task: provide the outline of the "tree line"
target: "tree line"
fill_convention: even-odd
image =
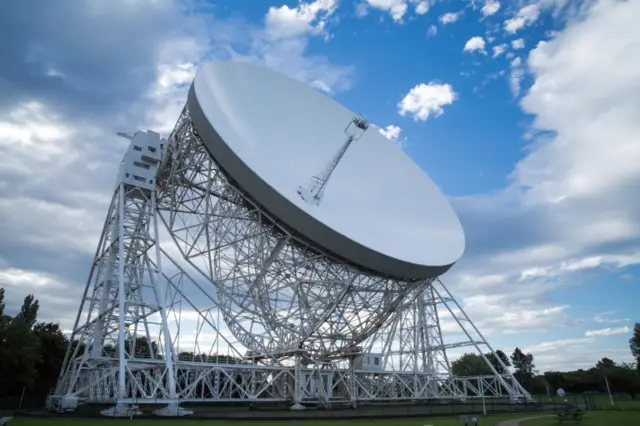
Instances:
[[[607,382],[611,392],[628,394],[634,400],[640,393],[640,323],[636,323],[629,344],[635,363],[617,363],[606,357],[601,359],[591,368],[564,372],[556,371],[549,371],[539,375],[535,367],[533,354],[524,352],[517,346],[509,357],[501,350],[482,355],[474,353],[467,353],[451,363],[452,373],[457,376],[480,376],[494,374],[485,359],[489,362],[498,373],[505,374],[510,372],[526,390],[535,395],[554,394],[561,388],[568,393],[598,392],[603,393],[607,392]]]
[[[32,396],[46,397],[55,386],[69,342],[58,323],[38,321],[39,301],[32,295],[26,296],[17,314],[11,317],[5,313],[4,289],[0,287],[0,397],[18,397],[25,392]],[[606,391],[605,376],[613,392],[626,393],[635,398],[640,392],[640,323],[636,323],[629,344],[632,355],[637,361],[634,365],[615,362],[607,358],[602,359],[590,369],[565,372],[548,372],[538,375],[534,363],[534,356],[516,347],[509,357],[501,350],[484,355],[498,373],[504,374],[510,370],[520,383],[532,394],[545,394],[561,388],[568,392]],[[481,354],[465,354],[451,364],[453,374],[459,376],[491,375],[492,371]],[[224,355],[196,354],[189,352],[181,352],[178,358],[198,362],[235,363],[243,361]],[[134,352],[136,357],[143,357],[157,352],[157,342],[149,342],[144,338],[136,338],[135,348],[126,348],[130,352]],[[105,355],[115,354],[115,347],[104,346]]]

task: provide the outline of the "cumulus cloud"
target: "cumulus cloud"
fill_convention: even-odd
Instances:
[[[493,49],[493,53],[492,57],[495,58],[503,54],[507,50],[508,46],[505,44],[500,44],[502,45],[493,46],[492,51]]]
[[[286,5],[279,7],[270,7],[265,18],[265,31],[270,38],[277,39],[314,35],[326,34],[326,21],[335,11],[338,5],[337,0],[317,0],[309,3],[301,3],[296,7],[291,8]]]
[[[444,25],[454,23],[458,21],[461,17],[463,13],[462,9],[461,11],[456,12],[452,12],[444,14],[439,17],[439,21]]]
[[[433,37],[433,36],[437,35],[437,27],[434,25],[430,25],[427,31],[427,36],[429,37]]]
[[[421,83],[413,87],[403,99],[398,103],[398,111],[401,116],[410,115],[417,121],[425,121],[430,117],[437,117],[444,113],[443,107],[451,104],[457,99],[457,95],[454,91],[452,85],[432,82],[427,84]]]
[[[408,9],[408,2],[405,0],[366,0],[367,5],[371,7],[388,13],[392,18],[395,22],[400,22],[406,13]]]
[[[398,126],[392,125],[388,125],[387,127],[381,128],[378,129],[380,133],[390,140],[395,141],[397,141],[400,135],[402,129]]]
[[[490,16],[495,14],[499,11],[500,7],[500,5],[499,1],[493,0],[487,0],[481,9],[481,11],[484,17]]]
[[[520,39],[513,40],[511,43],[512,48],[517,50],[525,48],[524,39],[520,38]]]
[[[390,15],[394,22],[401,23],[404,17],[409,11],[410,5],[413,5],[413,9],[416,15],[423,15],[427,13],[432,5],[436,0],[364,0],[364,2],[360,3],[356,6],[356,14],[359,16],[365,16],[367,13],[369,8],[371,8],[385,12]]]
[[[520,8],[514,17],[506,20],[503,25],[505,30],[509,33],[514,34],[526,26],[530,25],[535,22],[539,18],[540,14],[540,6],[535,3]]]
[[[430,7],[429,2],[425,1],[421,1],[416,4],[415,9],[415,13],[419,15],[423,15],[427,13]]]
[[[384,136],[391,141],[397,146],[403,149],[407,147],[407,141],[406,137],[401,137],[402,129],[401,127],[394,125],[389,125],[381,128],[376,126],[377,130]]]
[[[474,36],[468,40],[467,41],[464,46],[463,51],[467,52],[471,52],[478,51],[482,53],[485,53],[485,42],[483,38],[478,36]]]
[[[271,7],[265,15],[265,28],[256,28],[246,24],[234,22],[230,31],[251,35],[248,41],[248,53],[231,48],[237,43],[230,43],[227,39],[221,40],[232,59],[249,61],[274,69],[313,86],[327,93],[345,90],[351,87],[353,68],[349,66],[338,66],[329,62],[324,56],[306,54],[310,38],[316,36],[329,37],[328,28],[330,19],[335,11],[338,3],[336,0],[317,0],[306,2],[302,2],[293,8],[285,6],[278,8]]]

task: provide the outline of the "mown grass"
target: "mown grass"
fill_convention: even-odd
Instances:
[[[635,426],[640,425],[640,411],[618,411],[605,410],[601,411],[588,411],[584,412],[584,417],[581,423],[581,426]],[[521,426],[546,426],[559,425],[555,417],[548,417],[523,422]],[[563,423],[563,425],[571,425],[576,423],[569,421]]]
[[[12,420],[9,426],[114,426],[114,423],[131,424],[132,421],[134,426],[204,426],[203,422],[208,426],[423,426],[427,425],[434,426],[462,426],[461,419],[457,416],[442,418],[410,418],[363,420],[310,420],[246,421],[227,420],[223,421],[215,420],[159,419],[116,419],[94,418],[87,419],[75,418],[39,418],[17,417]],[[480,416],[482,426],[493,426],[504,420],[526,417],[528,415],[520,413],[516,416],[512,415],[496,415]]]

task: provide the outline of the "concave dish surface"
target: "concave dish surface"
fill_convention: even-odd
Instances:
[[[347,138],[343,131],[355,114],[329,97],[293,79],[270,70],[246,63],[221,61],[204,65],[197,73],[190,91],[188,103],[192,122],[210,153],[230,177],[263,208],[282,223],[322,250],[377,273],[410,279],[434,278],[447,271],[462,255],[465,245],[464,233],[457,216],[447,200],[427,175],[401,149],[371,126],[358,141],[353,142],[332,175],[319,205],[309,204],[298,195],[297,189],[323,170]]]

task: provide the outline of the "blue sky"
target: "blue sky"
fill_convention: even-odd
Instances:
[[[603,356],[630,362],[628,342],[633,321],[639,321],[637,303],[640,298],[640,168],[636,167],[640,152],[640,47],[640,30],[633,17],[640,15],[640,2],[606,0],[535,0],[502,2],[475,0],[320,0],[303,2],[278,0],[176,1],[120,0],[84,3],[31,1],[1,3],[0,20],[6,35],[0,41],[0,147],[0,279],[11,307],[30,291],[39,296],[44,316],[69,326],[102,225],[117,167],[126,145],[112,135],[117,131],[150,128],[166,132],[174,125],[197,65],[210,59],[242,59],[265,65],[319,88],[384,129],[434,180],[451,199],[467,233],[467,254],[443,279],[495,347],[509,352],[517,345],[533,352],[540,370],[587,367]]]

